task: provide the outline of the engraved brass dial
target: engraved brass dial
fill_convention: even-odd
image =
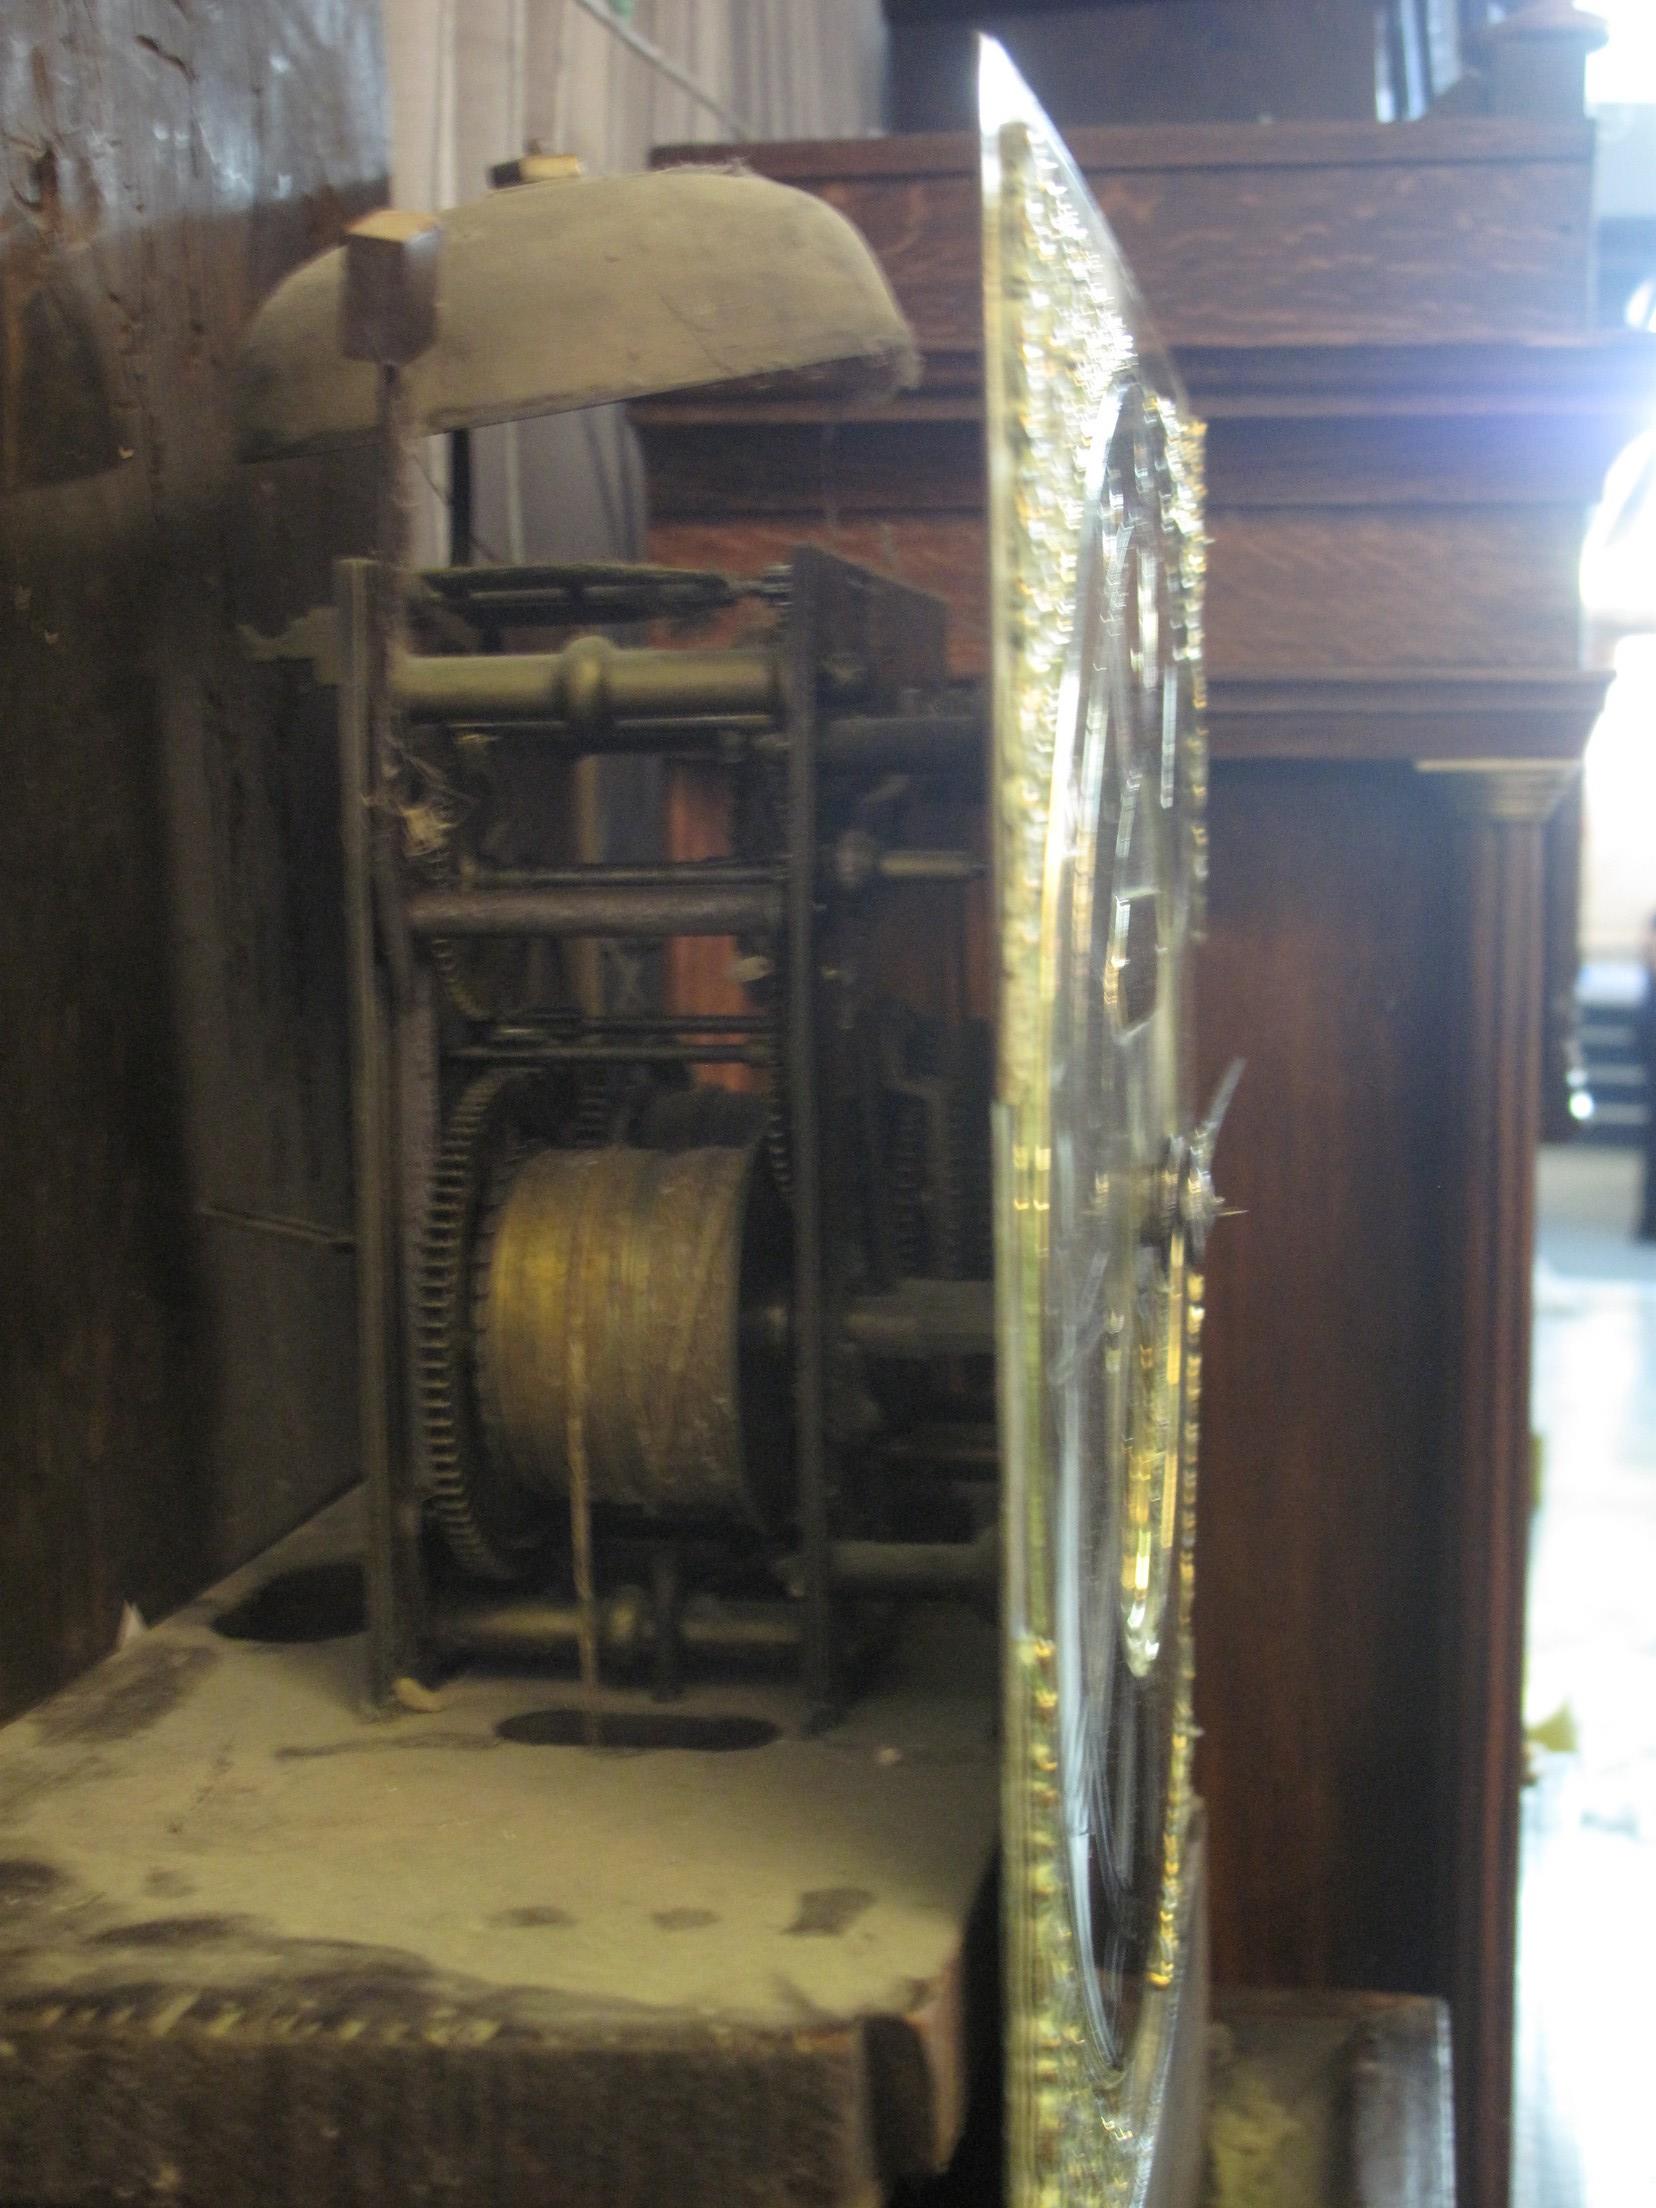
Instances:
[[[1147,2185],[1179,1991],[1190,1780],[1195,1415],[1207,1148],[1190,1134],[1188,962],[1202,891],[1200,431],[1154,342],[1121,256],[1065,150],[998,48],[985,43],[982,79],[995,844],[998,907],[997,1266],[1006,1561],[1007,1749],[1005,1808],[1009,2193],[1016,2208],[1086,2199],[1136,2205]]]
[[[1048,1393],[1056,1453],[1055,1597],[1060,1779],[1082,1996],[1094,2051],[1106,2071],[1122,2069],[1130,2049],[1159,1916],[1178,1650],[1168,1615],[1177,1548],[1182,1402],[1181,1270],[1167,1178],[1182,1113],[1183,927],[1175,858],[1178,669],[1168,650],[1176,569],[1170,574],[1162,491],[1167,478],[1165,430],[1146,392],[1130,382],[1108,391],[1092,439],[1071,643],[1059,698],[1058,777],[1047,861],[1052,900],[1051,1177]]]

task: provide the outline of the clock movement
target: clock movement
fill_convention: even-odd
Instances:
[[[1190,959],[1204,892],[1200,434],[1096,207],[1004,56],[984,50],[982,138],[993,674],[985,689],[951,680],[938,601],[814,547],[754,575],[617,564],[419,566],[402,494],[416,437],[697,382],[800,375],[858,405],[913,373],[908,333],[862,240],[824,205],[755,178],[703,171],[520,184],[440,219],[377,216],[278,290],[248,334],[240,396],[243,451],[267,457],[374,439],[381,464],[380,541],[298,643],[336,690],[353,1096],[361,1496],[151,1639],[142,1661],[188,1684],[92,1768],[73,1753],[91,1718],[0,1750],[20,1770],[72,1946],[18,1949],[1,2090],[44,2110],[117,2033],[146,2155],[179,2198],[254,2199],[233,2148],[245,2085],[297,2109],[275,2199],[416,2197],[461,2207],[862,2203],[954,2180],[987,2150],[1010,2208],[1191,2208],[1199,2169],[1205,2008],[1200,1821],[1191,1786],[1195,1440],[1216,1108],[1198,1123],[1190,1096]],[[366,1647],[348,1639],[356,1707],[292,1620],[361,1565]],[[0,2192],[70,2200],[46,2123],[0,2130]],[[692,853],[660,827],[693,788],[713,825]],[[85,2157],[87,2198],[127,2182],[114,2145]],[[188,1889],[211,1902],[157,1921],[143,1897]]]

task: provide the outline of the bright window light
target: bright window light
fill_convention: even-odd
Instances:
[[[1591,617],[1618,630],[1656,633],[1656,429],[1638,434],[1613,462],[1606,479],[1603,497],[1589,528],[1581,559],[1580,584],[1583,603]]]
[[[1604,21],[1610,35],[1606,44],[1589,58],[1586,83],[1588,104],[1594,106],[1656,104],[1656,7],[1651,0],[1592,0],[1590,12]]]

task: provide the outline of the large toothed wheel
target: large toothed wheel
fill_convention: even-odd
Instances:
[[[502,1189],[524,1149],[523,1124],[526,1109],[545,1085],[541,1076],[512,1069],[484,1074],[467,1088],[448,1116],[431,1177],[416,1291],[415,1352],[421,1491],[457,1562],[471,1575],[512,1582],[530,1575],[547,1550],[550,1528],[546,1503],[506,1476],[498,1450],[490,1448],[476,1389],[476,1283]]]

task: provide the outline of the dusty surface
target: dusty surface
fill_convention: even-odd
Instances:
[[[997,1770],[987,1692],[993,1652],[981,1629],[938,1612],[888,1684],[821,1740],[797,1738],[798,1697],[781,1682],[708,1691],[711,1706],[778,1725],[769,1745],[723,1753],[547,1748],[500,1737],[499,1725],[573,1694],[560,1679],[462,1675],[426,1714],[363,1715],[361,1636],[290,1645],[225,1638],[213,1619],[277,1568],[318,1562],[355,1548],[353,1507],[346,1504],[0,1736],[0,2196],[49,2196],[138,2168],[139,2191],[238,2187],[226,2139],[278,2090],[321,2108],[420,2105],[404,2135],[430,2135],[415,2198],[573,2200],[573,2164],[640,2200],[669,2180],[663,2153],[698,2165],[688,2198],[742,2198],[742,2157],[769,2153],[781,2200],[843,2200],[946,2149],[960,2116],[964,2054],[962,1945],[993,1847]],[[65,2166],[52,2112],[115,2074],[130,2117]],[[486,2176],[453,2156],[482,2092],[500,2137]],[[620,2092],[629,2113],[572,2141],[569,2111]],[[387,2173],[372,2157],[361,2178],[329,2176],[332,2197],[366,2199]],[[550,2139],[559,2187],[545,2192]]]
[[[1448,2018],[1443,2003],[1415,1996],[1305,1989],[1220,1994],[1210,2048],[1205,2168],[1200,2208],[1454,2208],[1454,2180]]]

